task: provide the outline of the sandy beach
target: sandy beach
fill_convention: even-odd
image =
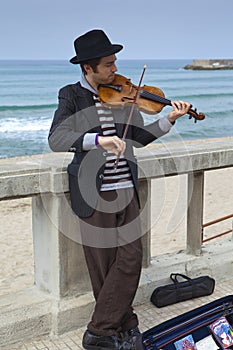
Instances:
[[[33,284],[33,246],[31,224],[31,198],[6,201],[0,201],[1,218],[0,223],[0,254],[1,258],[0,275],[0,295],[7,294],[24,288]],[[163,179],[154,180],[152,186],[152,255],[163,254],[178,251],[185,248],[185,236],[186,214],[187,205],[186,200],[186,186],[187,180],[186,175],[181,175]],[[204,223],[208,222],[233,213],[233,207],[232,203],[233,193],[233,168],[211,171],[205,173],[205,194]],[[231,229],[232,225],[232,218],[220,224],[215,225],[205,231],[205,236],[210,236]],[[230,234],[221,239],[228,239],[232,236]]]

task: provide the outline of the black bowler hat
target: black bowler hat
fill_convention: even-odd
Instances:
[[[92,30],[79,37],[74,41],[74,45],[76,56],[70,59],[70,63],[77,64],[94,59],[109,56],[118,52],[122,50],[123,46],[118,44],[112,44],[106,35],[102,30]]]

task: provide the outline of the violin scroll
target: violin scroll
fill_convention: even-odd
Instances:
[[[190,108],[188,112],[189,118],[189,119],[194,118],[195,120],[195,124],[197,121],[198,120],[204,120],[205,118],[205,114],[201,112],[197,113],[197,109],[196,108],[194,109]]]

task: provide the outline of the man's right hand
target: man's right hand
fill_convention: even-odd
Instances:
[[[113,152],[116,156],[117,155],[124,153],[126,147],[126,143],[117,136],[98,136],[98,144],[103,148],[106,150]]]

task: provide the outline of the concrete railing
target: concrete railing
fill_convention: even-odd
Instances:
[[[93,304],[90,285],[79,234],[79,225],[77,217],[73,214],[70,208],[66,168],[72,157],[72,154],[54,153],[50,153],[42,155],[12,159],[0,160],[0,200],[6,200],[23,197],[32,197],[32,212],[35,278],[34,296],[40,290],[39,303],[43,303],[44,311],[36,312],[37,316],[29,317],[30,325],[28,333],[25,331],[27,322],[25,321],[24,337],[51,332],[60,333],[85,323],[89,317]],[[142,212],[141,216],[142,220],[144,253],[144,272],[137,297],[138,302],[142,302],[147,299],[153,287],[165,280],[175,266],[184,272],[189,271],[193,274],[197,274],[201,270],[212,269],[201,254],[203,207],[203,185],[205,172],[209,170],[233,167],[233,138],[224,138],[193,142],[160,144],[136,150],[136,154],[139,168],[139,182]],[[150,224],[151,220],[151,179],[172,176],[180,174],[188,174],[187,250],[179,256],[179,262],[173,255],[165,259],[161,256],[156,262],[155,270],[151,256]],[[20,335],[12,331],[15,322],[22,321],[22,315],[18,314],[19,320],[12,312],[8,315],[9,323],[4,319],[0,329],[0,345],[9,342],[5,329],[10,329],[14,334],[11,341],[19,339]],[[35,327],[32,333],[32,323],[39,318],[41,327]],[[215,271],[208,270],[211,275]],[[156,271],[159,265],[161,270]],[[203,263],[199,262],[201,256]],[[0,302],[0,307],[5,304]],[[232,260],[228,263],[232,266]]]

